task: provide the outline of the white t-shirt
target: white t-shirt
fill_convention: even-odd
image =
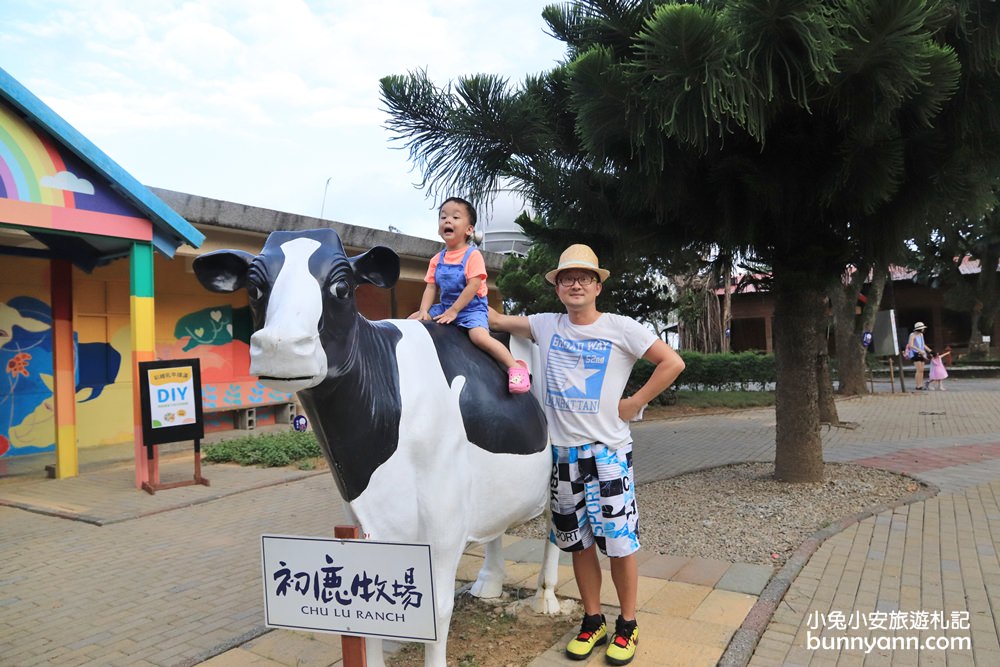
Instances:
[[[631,318],[604,312],[594,323],[587,325],[573,325],[567,314],[546,313],[528,316],[532,336],[538,344],[540,353],[543,403],[552,444],[560,446],[576,446],[600,441],[612,450],[631,442],[629,424],[618,417],[618,405],[634,364],[658,339],[654,333]]]

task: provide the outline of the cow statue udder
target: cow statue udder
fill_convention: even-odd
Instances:
[[[548,499],[548,481],[552,462],[543,413],[532,394],[509,395],[505,374],[488,355],[475,347],[460,328],[410,320],[369,321],[358,312],[354,293],[361,283],[390,289],[399,277],[399,257],[389,248],[379,247],[349,258],[337,233],[329,228],[296,232],[271,232],[260,255],[229,249],[204,254],[194,261],[194,270],[203,287],[219,293],[247,289],[254,330],[250,343],[250,373],[276,391],[295,391],[312,425],[351,517],[369,539],[430,544],[436,592],[438,641],[425,645],[425,665],[443,667],[459,560],[468,543],[486,543],[485,562],[470,592],[482,598],[501,596],[504,566],[501,538],[507,528],[542,514]],[[554,594],[558,552],[548,541],[535,601],[535,610],[553,614],[560,609]],[[381,640],[367,637],[368,661],[373,666],[383,665]]]

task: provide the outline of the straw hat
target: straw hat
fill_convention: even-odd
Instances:
[[[914,331],[923,330],[927,328],[926,325],[921,321],[919,321],[914,324],[913,330],[914,328]]]
[[[575,244],[570,246],[561,254],[557,268],[545,274],[545,279],[551,284],[555,285],[558,273],[564,270],[573,269],[583,269],[595,272],[603,283],[611,273],[607,270],[600,268],[597,256],[589,246],[582,244]]]

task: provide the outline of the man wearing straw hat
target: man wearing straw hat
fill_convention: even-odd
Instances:
[[[553,448],[552,511],[551,540],[564,551],[570,552],[585,614],[579,634],[565,648],[569,658],[587,660],[595,647],[608,641],[608,632],[600,601],[602,574],[595,548],[610,556],[611,573],[621,609],[605,659],[612,664],[623,665],[632,661],[639,638],[636,618],[638,527],[638,512],[633,485],[632,446],[629,423],[649,401],[669,387],[685,367],[681,357],[654,333],[631,318],[597,311],[596,300],[609,274],[590,247],[576,243],[562,253],[557,267],[545,275],[567,312],[510,317],[489,309],[490,328],[535,339],[540,349],[543,402]],[[648,381],[630,397],[622,397],[633,366],[639,357],[656,365]]]
[[[915,368],[915,390],[927,390],[927,385],[923,381],[925,363],[929,357],[932,350],[925,343],[924,333],[927,327],[922,321],[916,322],[910,335],[904,351],[906,357],[913,360]]]

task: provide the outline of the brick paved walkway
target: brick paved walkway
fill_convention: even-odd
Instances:
[[[841,418],[861,421],[861,430],[839,432],[824,438],[825,459],[863,464],[909,474],[941,489],[936,497],[895,508],[847,525],[818,547],[801,570],[790,564],[792,582],[773,614],[749,662],[752,667],[852,665],[1000,665],[1000,559],[1000,444],[995,436],[1000,423],[1000,395],[991,391],[975,392],[951,391],[856,399],[840,403]],[[896,418],[876,414],[895,407]],[[744,664],[745,654],[727,664]]]

